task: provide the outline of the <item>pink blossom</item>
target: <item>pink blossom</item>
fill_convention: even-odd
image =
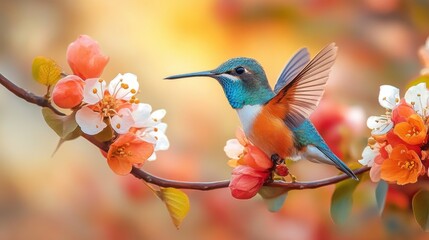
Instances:
[[[59,107],[64,108],[72,108],[78,106],[82,102],[83,98],[83,94],[84,82],[79,76],[73,75],[68,75],[57,82],[52,92],[52,99],[55,104]]]
[[[74,74],[80,77],[84,80],[90,78],[96,78],[100,77],[103,71],[109,60],[109,57],[102,54],[98,43],[88,36],[86,35],[81,35],[73,42],[69,45],[67,51],[66,55],[68,63]]]
[[[257,170],[251,167],[243,165],[240,165],[233,169],[232,174],[231,183],[230,181],[229,187],[231,191],[232,196],[238,199],[247,199],[251,198],[256,195],[259,190],[263,185],[266,180],[270,174],[267,170],[263,171]]]

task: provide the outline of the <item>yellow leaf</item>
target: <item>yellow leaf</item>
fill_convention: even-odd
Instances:
[[[427,86],[429,86],[429,75],[421,75],[416,78],[412,80],[408,83],[406,87],[407,89],[420,83],[426,83]]]
[[[173,222],[177,229],[180,225],[182,221],[186,216],[189,211],[190,207],[189,199],[187,195],[182,191],[174,188],[161,188],[160,192],[158,192],[160,197],[164,202],[165,203]]]
[[[54,60],[42,56],[38,56],[33,60],[32,69],[32,74],[34,79],[38,82],[42,84],[47,86],[51,86],[55,84],[61,77],[61,73],[62,69],[60,68]]]

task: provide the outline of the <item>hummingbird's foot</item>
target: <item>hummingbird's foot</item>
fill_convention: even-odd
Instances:
[[[271,160],[273,163],[273,165],[278,165],[284,163],[284,159],[282,159],[278,154],[275,154],[271,155]]]

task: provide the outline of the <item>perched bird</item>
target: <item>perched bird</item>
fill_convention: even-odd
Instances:
[[[216,79],[221,85],[232,108],[237,111],[245,133],[252,143],[258,147],[275,161],[300,158],[315,162],[334,165],[353,179],[358,180],[356,175],[332,152],[308,118],[317,106],[324,92],[325,86],[329,76],[330,70],[336,58],[337,48],[333,42],[318,53],[311,61],[307,49],[300,49],[287,64],[281,74],[273,90],[271,89],[264,71],[260,64],[254,59],[241,57],[228,60],[213,70],[170,76],[165,79],[175,79],[191,77],[210,77]]]

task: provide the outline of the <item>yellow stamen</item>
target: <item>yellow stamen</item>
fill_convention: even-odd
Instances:
[[[129,85],[125,83],[122,83],[121,86],[123,89],[128,89],[129,87]]]

